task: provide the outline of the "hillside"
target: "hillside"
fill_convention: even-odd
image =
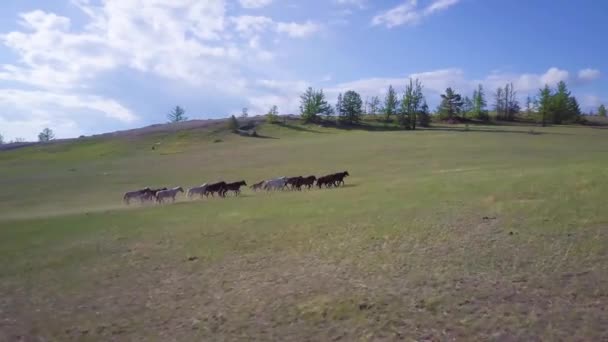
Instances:
[[[257,128],[260,138],[244,137],[229,132],[218,122],[196,122],[172,127],[162,126],[0,152],[0,260],[0,340],[30,339],[69,340],[343,340],[367,339],[464,340],[606,340],[608,280],[608,213],[605,209],[605,195],[608,191],[608,130],[587,127],[471,126],[440,126],[420,131],[348,130],[299,124],[275,125],[262,124]],[[145,187],[189,187],[218,180],[255,182],[280,176],[321,175],[344,170],[350,171],[343,188],[265,193],[245,189],[241,196],[188,201],[181,193],[176,204],[126,206],[121,200],[124,192]]]

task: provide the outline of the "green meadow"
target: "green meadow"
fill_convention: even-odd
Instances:
[[[36,339],[51,340],[318,340],[580,340],[599,341],[608,338],[608,209],[608,129],[573,126],[540,127],[522,126],[441,126],[418,131],[346,130],[309,125],[290,124],[286,126],[264,125],[258,131],[262,138],[243,137],[218,130],[202,129],[134,136],[88,138],[0,152],[0,340]],[[124,192],[148,186],[190,187],[207,182],[244,180],[249,184],[278,176],[321,175],[346,170],[350,173],[343,188],[265,193],[244,189],[242,196],[188,201],[182,193],[175,204],[124,205],[122,199]]]

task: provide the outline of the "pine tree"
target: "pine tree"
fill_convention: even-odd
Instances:
[[[538,99],[538,110],[539,118],[541,122],[543,127],[546,126],[547,122],[553,120],[552,115],[553,117],[553,95],[548,85],[546,84],[544,88],[540,89]]]
[[[188,119],[185,115],[185,110],[179,106],[176,106],[167,116],[170,123],[173,123],[180,122],[188,120]]]
[[[385,98],[383,112],[384,110],[385,120],[387,122],[389,122],[392,115],[395,115],[397,112],[398,101],[396,93],[392,85],[389,85],[389,87]]]
[[[463,118],[465,118],[466,120],[467,115],[472,114],[474,106],[473,103],[472,99],[467,96],[464,97],[462,110]]]
[[[485,94],[482,84],[478,84],[478,89],[474,91],[473,100],[473,107],[472,116],[477,119],[487,121],[489,117],[486,109],[487,103],[485,99]]]
[[[553,110],[554,112],[553,123],[560,124],[569,119],[569,111],[568,104],[570,96],[570,92],[568,91],[566,83],[563,80],[558,83],[557,91],[553,97]]]
[[[404,127],[415,130],[417,119],[417,115],[420,111],[420,108],[424,99],[422,92],[422,84],[418,79],[414,80],[410,79],[402,99],[399,114],[399,123]]]
[[[606,105],[601,104],[598,109],[598,115],[601,117],[607,117],[607,110],[605,106]]]
[[[440,95],[442,99],[438,109],[439,115],[441,119],[452,119],[458,116],[461,112],[463,103],[461,95],[454,92],[452,88],[447,88],[445,94]]]
[[[418,114],[419,125],[422,127],[428,127],[430,126],[431,116],[430,118],[429,108],[426,102],[426,100],[423,100],[422,107],[421,105],[420,111]]]
[[[581,118],[582,113],[576,97],[572,96],[568,98],[568,120],[572,122],[579,122]]]
[[[356,91],[348,90],[344,95],[342,101],[342,112],[339,116],[340,121],[347,124],[351,125],[359,122],[362,114],[362,101],[360,96]]]
[[[4,136],[3,138],[2,134],[0,134],[0,145],[4,144]]]

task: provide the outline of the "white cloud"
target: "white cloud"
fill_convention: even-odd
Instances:
[[[288,22],[275,22],[270,18],[263,16],[246,16],[231,17],[230,19],[235,25],[235,30],[243,36],[248,37],[254,36],[270,29],[274,29],[276,32],[286,34],[293,38],[301,38],[309,36],[319,31],[321,26],[310,21],[304,23]]]
[[[437,0],[433,2],[427,7],[424,10],[425,15],[429,15],[446,9],[452,6],[457,4],[460,0]]]
[[[529,94],[536,94],[540,88],[547,84],[554,86],[561,80],[567,81],[569,73],[558,68],[549,68],[546,73],[538,74],[527,73],[521,74],[514,74],[495,72],[481,79],[468,78],[463,70],[459,68],[447,68],[424,72],[414,73],[402,77],[370,78],[341,83],[326,89],[329,98],[333,101],[339,93],[343,93],[348,90],[354,90],[360,93],[363,98],[374,96],[383,97],[389,85],[393,86],[398,93],[402,92],[410,78],[420,80],[424,86],[423,91],[431,104],[438,103],[440,93],[444,93],[446,88],[450,87],[462,95],[471,95],[473,91],[481,83],[484,87],[489,101],[493,92],[498,88],[512,82],[518,94],[522,98]]]
[[[133,123],[139,118],[128,109],[113,100],[93,95],[80,95],[66,94],[43,91],[32,91],[16,89],[1,89],[0,94],[0,106],[5,109],[0,115],[0,121],[4,130],[3,134],[8,134],[11,139],[22,137],[30,140],[35,139],[35,135],[45,127],[52,127],[59,137],[67,137],[79,135],[83,133],[77,124],[82,121],[93,122],[102,117],[117,120],[124,123]],[[77,117],[69,116],[74,112],[80,113]]]
[[[24,110],[33,106],[38,107],[58,106],[68,109],[84,109],[98,112],[109,118],[115,119],[125,122],[132,122],[136,120],[137,116],[127,109],[115,101],[97,96],[89,95],[74,95],[41,91],[34,91],[14,89],[3,89],[0,93],[0,103],[13,106]]]
[[[582,81],[592,81],[597,79],[601,76],[601,72],[599,70],[590,68],[585,68],[587,69],[583,69],[578,72],[578,79]]]
[[[48,105],[51,100],[76,117],[86,102],[86,109],[119,121],[128,120],[136,116],[117,101],[94,95],[97,78],[124,68],[186,84],[192,87],[208,87],[229,95],[242,95],[249,85],[246,75],[251,72],[265,73],[274,66],[270,64],[275,55],[264,47],[280,35],[296,38],[307,37],[320,30],[320,26],[312,22],[277,22],[268,17],[258,16],[228,17],[226,0],[103,0],[99,1],[71,0],[85,15],[84,25],[74,26],[70,18],[39,10],[20,14],[19,27],[11,32],[0,34],[0,42],[18,55],[18,60],[10,64],[0,64],[0,80],[32,87],[34,96],[2,88],[6,102],[9,95],[15,99],[32,99],[26,104],[30,110],[58,115],[59,111],[49,110]],[[259,1],[242,1],[244,6],[257,7],[269,4],[269,0]],[[39,96],[45,100],[33,100]]]
[[[358,8],[361,9],[365,8],[367,3],[367,0],[334,0],[334,3],[345,6],[353,6]]]
[[[278,106],[280,112],[284,114],[294,114],[298,113],[300,94],[308,87],[312,84],[302,80],[290,81],[280,80],[262,79],[256,81],[255,84],[260,92],[250,94],[247,99],[251,114],[262,114],[268,112],[269,108],[274,105]]]
[[[239,2],[243,8],[251,9],[260,8],[270,5],[273,1],[274,0],[239,0]]]
[[[305,23],[301,23],[291,22],[287,23],[281,22],[277,24],[277,32],[286,34],[291,37],[296,38],[303,38],[311,35],[319,31],[321,27],[317,24],[310,21]]]
[[[558,82],[563,81],[567,81],[569,78],[569,72],[564,70],[560,70],[560,69],[554,67],[549,69],[546,73],[542,75],[540,79],[543,85],[547,84],[548,85],[552,86],[557,84]]]
[[[399,5],[383,12],[377,15],[372,18],[372,26],[384,25],[388,28],[404,25],[413,25],[419,23],[423,18],[444,10],[455,5],[461,1],[459,0],[434,0],[425,7],[421,8],[418,4],[418,0],[407,0]]]
[[[261,32],[265,30],[270,26],[274,24],[273,20],[267,17],[263,16],[249,16],[248,15],[244,16],[232,17],[231,20],[235,25],[235,30],[244,36],[248,36],[256,34]]]
[[[388,28],[403,25],[411,25],[416,23],[421,19],[421,14],[416,10],[417,6],[417,0],[407,0],[406,2],[380,14],[373,17],[372,22],[373,25],[384,25]]]

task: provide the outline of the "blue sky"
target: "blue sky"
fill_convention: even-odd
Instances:
[[[488,93],[507,82],[513,82],[521,98],[534,93],[544,84],[566,80],[586,112],[608,101],[606,45],[608,2],[588,0],[573,1],[559,0],[509,1],[481,0],[137,0],[7,0],[0,3],[0,132],[7,141],[19,137],[33,140],[45,126],[52,127],[58,137],[72,137],[141,126],[165,121],[167,112],[177,104],[185,107],[190,118],[214,118],[240,112],[241,108],[248,107],[251,114],[262,114],[275,104],[282,113],[297,113],[299,94],[307,87],[323,88],[332,102],[339,92],[354,89],[365,97],[383,94],[389,83],[401,91],[409,77],[420,78],[430,105],[435,107],[440,93],[449,85],[464,95],[470,95],[478,83],[483,83]]]

